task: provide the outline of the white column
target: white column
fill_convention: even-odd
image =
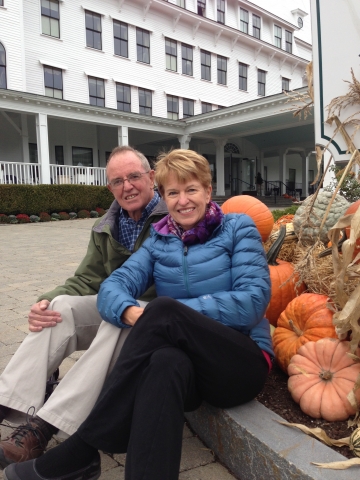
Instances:
[[[330,167],[334,165],[334,158],[332,158],[330,165],[328,169],[324,178],[323,184],[323,188],[329,185],[334,179],[334,172],[330,170]],[[331,156],[330,152],[326,149],[324,149],[323,152],[323,161],[324,169],[325,169],[329,161]]]
[[[125,146],[129,145],[128,140],[128,127],[126,126],[119,126],[118,129],[118,145],[121,146]]]
[[[41,184],[50,184],[50,168],[49,149],[48,132],[48,128],[47,115],[40,113],[36,115],[36,127],[37,141],[38,159],[40,164],[41,176]]]
[[[29,152],[29,143],[28,130],[27,115],[25,114],[21,114],[21,126],[22,146],[22,152],[23,162],[26,163],[30,163]]]
[[[314,152],[309,152],[308,155],[302,155],[302,196],[307,197],[309,194],[308,189],[309,181],[309,177],[308,173],[309,169],[309,161],[310,155]]]
[[[224,169],[225,171],[224,164],[224,147],[228,141],[225,139],[215,140],[216,150],[216,162],[217,182],[217,186],[216,195],[225,196],[225,180]]]
[[[183,149],[189,149],[189,145],[191,140],[191,136],[187,135],[183,135],[183,136],[178,137],[178,140],[180,144],[180,148]]]
[[[279,152],[279,179],[282,183],[280,187],[280,194],[284,194],[285,192],[285,188],[284,184],[286,184],[286,161],[287,149],[285,150],[281,149]]]

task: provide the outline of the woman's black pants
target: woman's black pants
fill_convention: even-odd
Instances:
[[[253,399],[263,387],[268,371],[268,365],[258,345],[246,335],[223,325],[170,298],[160,296],[149,304],[133,328],[108,379],[90,415],[80,427],[78,433],[85,442],[101,450],[112,453],[127,453],[125,480],[178,480],[184,420],[184,412],[197,409],[203,400],[216,407],[229,408]]]

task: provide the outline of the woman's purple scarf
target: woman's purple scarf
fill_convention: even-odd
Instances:
[[[195,227],[189,230],[185,231],[183,229],[169,214],[167,218],[167,225],[171,233],[179,237],[183,241],[184,245],[192,245],[198,243],[202,244],[206,242],[217,226],[221,224],[224,215],[219,206],[215,202],[211,201],[206,207],[205,216]]]

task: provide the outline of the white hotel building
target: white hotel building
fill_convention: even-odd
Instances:
[[[105,164],[110,151],[118,144],[135,146],[152,160],[162,150],[173,147],[191,148],[206,156],[213,170],[216,195],[235,194],[252,188],[257,170],[261,172],[269,191],[278,186],[280,193],[297,188],[306,196],[315,170],[313,117],[300,121],[292,116],[283,90],[306,90],[305,68],[312,56],[309,0],[130,0],[0,0],[0,183],[68,183],[105,184]]]

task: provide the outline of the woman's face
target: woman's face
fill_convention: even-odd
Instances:
[[[203,219],[205,215],[206,206],[210,201],[212,188],[211,186],[204,188],[196,177],[192,177],[183,183],[180,182],[174,173],[170,173],[164,187],[164,199],[167,205],[169,213],[172,217],[185,231],[190,229],[197,225],[197,223]]]

